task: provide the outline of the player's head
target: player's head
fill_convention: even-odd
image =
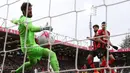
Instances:
[[[106,22],[102,22],[102,26],[101,24],[102,29],[104,29],[105,31],[107,24],[106,26]]]
[[[24,2],[21,6],[21,10],[24,16],[26,16],[27,13],[27,17],[31,18],[32,16],[32,7],[31,3],[28,2]],[[27,10],[27,8],[28,8],[28,9]]]
[[[97,32],[99,28],[100,27],[96,24],[94,25],[93,26],[94,32]]]

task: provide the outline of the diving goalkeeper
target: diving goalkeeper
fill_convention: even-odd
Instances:
[[[21,49],[24,54],[25,54],[25,49],[27,52],[27,56],[29,60],[29,61],[24,63],[24,64],[17,69],[11,72],[14,73],[21,73],[22,71],[23,65],[25,66],[25,69],[29,69],[30,68],[34,65],[38,63],[36,62],[42,58],[40,57],[48,57],[50,52],[50,63],[54,71],[56,71],[56,73],[59,73],[59,64],[55,53],[47,48],[43,48],[36,44],[35,40],[35,36],[34,34],[35,32],[39,32],[45,30],[52,30],[52,27],[51,26],[41,27],[36,27],[32,25],[31,16],[32,18],[32,7],[31,3],[27,2],[24,2],[21,7],[21,10],[23,14],[19,19],[20,20],[12,20],[11,22],[15,24],[17,24],[20,26],[18,27],[20,34],[20,39]],[[27,29],[27,34],[26,32]],[[26,34],[26,38],[25,36]]]

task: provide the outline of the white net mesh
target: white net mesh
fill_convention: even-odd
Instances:
[[[88,44],[88,39],[84,39],[85,37],[89,35],[88,32],[90,31],[90,34],[91,38],[92,36],[92,31],[91,31],[92,26],[90,24],[90,26],[90,30],[88,28],[89,26],[88,24],[90,18],[91,19],[89,24],[101,23],[102,21],[106,21],[108,25],[108,30],[110,30],[114,35],[109,36],[113,39],[110,40],[114,43],[116,43],[119,45],[121,41],[120,39],[127,35],[129,35],[130,31],[128,31],[129,27],[129,20],[130,14],[129,16],[130,10],[128,10],[130,5],[130,0],[97,0],[99,1],[90,0],[84,1],[86,0],[56,0],[58,1],[53,0],[43,1],[26,0],[24,1],[31,2],[35,5],[33,6],[34,10],[34,17],[32,18],[33,20],[33,24],[39,24],[35,26],[43,26],[43,23],[48,22],[50,26],[53,26],[55,32],[57,32],[60,34],[55,33],[53,33],[53,34],[57,40],[61,40],[63,42],[54,43],[57,44],[63,44],[70,43],[75,45],[70,45],[76,47],[75,52],[73,55],[75,57],[74,60],[74,68],[71,68],[67,70],[64,69],[60,71],[61,73],[64,72],[64,73],[71,72],[76,72],[87,71],[96,70],[94,69],[79,69],[78,67],[79,49],[85,47],[86,50],[90,50],[88,48],[90,44],[89,42]],[[19,42],[19,40],[15,40],[7,41],[10,40],[10,36],[9,33],[10,29],[15,29],[15,30],[19,27],[15,25],[11,23],[10,24],[10,19],[19,17],[21,3],[23,3],[23,1],[19,0],[5,0],[0,3],[0,25],[4,28],[0,28],[0,30],[3,30],[7,33],[3,35],[5,36],[1,36],[0,39],[4,39],[1,41],[5,44],[1,44],[0,46],[3,45],[3,47],[0,47],[1,60],[2,60],[0,71],[3,73],[6,69],[6,65],[5,65],[8,59],[9,58],[7,54],[10,53],[12,54],[19,50],[20,45],[19,45],[8,50],[9,49],[6,49],[11,47],[7,44],[15,43]],[[84,3],[92,3],[97,11],[96,10],[96,15],[90,17],[83,14],[88,10],[84,8]],[[118,67],[111,67],[111,69],[120,69],[119,73],[126,73],[123,71],[126,67],[126,69],[130,68],[129,66],[124,66],[120,67],[116,66]],[[27,57],[25,52],[24,57],[22,54],[22,63],[25,63]],[[49,57],[47,67],[48,72],[50,68],[50,60],[49,62],[50,57]],[[23,66],[23,73],[24,73],[25,68]],[[52,48],[52,44],[50,43],[51,46],[50,49]],[[47,44],[43,44],[39,46],[42,46]],[[103,69],[108,68],[109,67],[104,67]],[[36,73],[42,73],[37,71],[36,71]],[[10,68],[12,70],[11,66],[7,67]],[[101,69],[103,68],[95,68],[97,69]],[[65,34],[63,35],[59,35],[61,34]],[[74,46],[76,45],[78,45],[78,46]],[[19,53],[18,51],[17,54]],[[38,66],[37,69],[39,68]]]

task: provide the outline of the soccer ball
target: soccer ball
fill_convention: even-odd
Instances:
[[[48,32],[50,31],[43,31],[42,34],[37,37],[37,41],[39,45],[48,44],[49,44],[49,40],[51,44],[53,44],[55,40],[53,35],[50,33]]]

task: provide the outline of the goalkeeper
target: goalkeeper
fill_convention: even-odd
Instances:
[[[24,2],[21,7],[21,10],[23,14],[20,18],[19,20],[12,20],[12,23],[17,24],[19,25],[18,30],[19,28],[20,35],[20,39],[21,49],[24,54],[26,49],[27,51],[27,56],[29,60],[29,61],[24,63],[24,64],[14,71],[11,72],[14,73],[21,73],[22,71],[23,65],[25,65],[25,69],[29,69],[30,68],[34,65],[37,64],[37,60],[40,60],[42,56],[43,57],[48,57],[50,52],[50,62],[52,67],[55,72],[56,70],[56,73],[59,73],[59,64],[55,53],[47,48],[43,48],[36,44],[35,40],[35,36],[34,34],[35,32],[39,32],[43,30],[51,30],[52,32],[52,27],[48,26],[44,27],[37,27],[33,26],[31,21],[32,13],[32,7],[31,3],[27,2]],[[26,33],[26,29],[27,29],[27,33]],[[26,35],[26,39],[25,36],[25,34]],[[27,18],[26,16],[27,13]]]

